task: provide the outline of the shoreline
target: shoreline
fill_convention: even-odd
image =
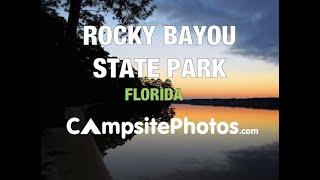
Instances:
[[[233,107],[257,109],[280,110],[279,109],[279,98],[242,98],[236,99],[238,98],[234,98],[222,99],[215,98],[211,99],[186,99],[182,101],[176,101],[171,104],[182,104],[197,105],[214,106],[229,107]]]

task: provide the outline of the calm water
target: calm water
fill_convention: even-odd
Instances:
[[[259,135],[221,135],[213,134],[200,135],[194,134],[184,135],[180,134],[170,135],[135,135],[133,139],[122,146],[108,150],[104,160],[113,177],[117,180],[160,179],[177,179],[177,173],[187,174],[191,179],[190,171],[194,173],[197,169],[202,172],[214,172],[210,168],[218,168],[225,169],[225,167],[234,167],[227,164],[231,162],[226,159],[227,152],[234,150],[258,147],[276,142],[278,142],[278,121],[279,111],[275,110],[264,110],[240,108],[219,107],[191,105],[174,105],[176,116],[181,118],[187,116],[190,121],[208,121],[212,116],[218,121],[237,121],[239,124],[239,129],[244,128],[255,128],[259,129]],[[273,174],[273,164],[272,167],[261,167],[264,169],[272,168],[266,173]],[[256,160],[260,162],[262,166],[266,166],[269,161],[265,163],[258,158]],[[264,153],[262,157],[269,156]],[[255,157],[260,157],[258,153]],[[254,153],[250,151],[249,155]],[[261,166],[259,164],[254,166]]]

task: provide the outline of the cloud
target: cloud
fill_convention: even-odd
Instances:
[[[211,1],[201,0],[196,1],[192,0],[184,0],[166,1],[156,0],[155,3],[158,6],[155,12],[154,16],[163,19],[164,16],[170,22],[165,22],[166,24],[185,25],[236,25],[237,39],[236,44],[231,48],[231,52],[261,59],[271,62],[278,63],[279,47],[279,9],[278,0],[215,0]]]

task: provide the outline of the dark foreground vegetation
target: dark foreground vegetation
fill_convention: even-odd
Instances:
[[[68,37],[68,29],[72,24],[70,18],[73,13],[69,14],[68,21],[57,13],[51,6],[55,6],[55,4],[46,4],[44,0],[42,5],[41,14],[40,32],[41,42],[40,48],[42,68],[41,69],[41,93],[40,97],[41,103],[40,115],[41,119],[41,132],[50,129],[59,127],[64,128],[67,121],[66,114],[68,108],[81,108],[82,110],[77,115],[84,114],[86,120],[92,118],[97,126],[104,121],[114,122],[131,121],[137,121],[146,116],[157,119],[159,121],[167,121],[174,116],[174,112],[170,105],[171,101],[161,102],[137,102],[124,100],[124,90],[127,86],[139,89],[146,88],[173,88],[173,83],[169,80],[163,81],[159,79],[135,78],[104,78],[98,79],[93,76],[93,61],[97,58],[102,58],[107,59],[111,55],[106,51],[107,47],[96,46],[92,45],[84,46],[81,34],[81,26],[73,33],[72,38]],[[94,137],[99,149],[103,152],[107,149],[123,145],[126,141],[131,139],[135,134],[132,134],[125,139],[121,139],[120,135],[117,134],[103,135]],[[143,7],[132,4],[131,10],[135,12],[128,17],[122,17],[125,15],[115,14],[119,18],[126,18],[129,22],[119,22],[124,25],[131,24],[135,24],[133,17],[144,19],[141,14],[145,16],[151,15]],[[79,21],[89,20],[96,16],[85,14],[85,17],[80,16]],[[97,25],[92,21],[85,23],[88,25]],[[122,61],[116,68],[118,73],[120,69]],[[119,5],[108,5],[108,9]],[[106,69],[110,71],[110,65],[106,65]],[[82,6],[88,6],[86,0]],[[144,1],[146,7],[149,1]],[[98,22],[103,23],[98,19],[94,19]],[[75,22],[76,28],[79,22]],[[78,9],[77,12],[84,13]],[[51,1],[58,3],[59,1]],[[135,75],[138,72],[134,71]],[[117,1],[116,3],[122,3]]]

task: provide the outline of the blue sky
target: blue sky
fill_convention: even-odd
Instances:
[[[176,77],[172,79],[175,87],[182,87],[188,97],[263,97],[278,96],[279,80],[279,69],[278,65],[279,59],[279,4],[278,0],[193,0],[172,0],[168,1],[160,0],[155,0],[154,3],[157,7],[152,15],[146,20],[138,25],[158,25],[154,34],[152,45],[126,45],[120,46],[112,44],[104,47],[112,56],[116,56],[120,58],[160,58],[161,63],[160,65],[161,79],[165,79],[166,63],[167,58],[223,58],[227,59],[224,68],[227,78],[225,79],[180,79],[178,71]],[[173,25],[178,28],[183,25],[191,26],[196,25],[203,25],[207,26],[216,25],[236,25],[236,42],[232,47],[223,45],[212,46],[205,43],[201,46],[197,45],[163,45],[163,25]],[[107,24],[105,25],[114,26],[118,23],[112,19],[112,14],[105,17]],[[197,89],[191,88],[191,86],[197,86]]]
[[[173,25],[177,26],[186,25],[190,26],[195,25],[204,25],[208,26],[213,25],[237,25],[237,41],[233,48],[229,48],[229,53],[238,54],[261,60],[267,61],[278,64],[279,35],[279,5],[278,0],[196,0],[175,0],[169,1],[159,0],[155,0],[154,3],[157,7],[154,12],[154,14],[141,24],[152,25]],[[162,36],[161,32],[157,32],[158,39],[160,42]],[[107,22],[112,22],[112,18],[107,18]]]

